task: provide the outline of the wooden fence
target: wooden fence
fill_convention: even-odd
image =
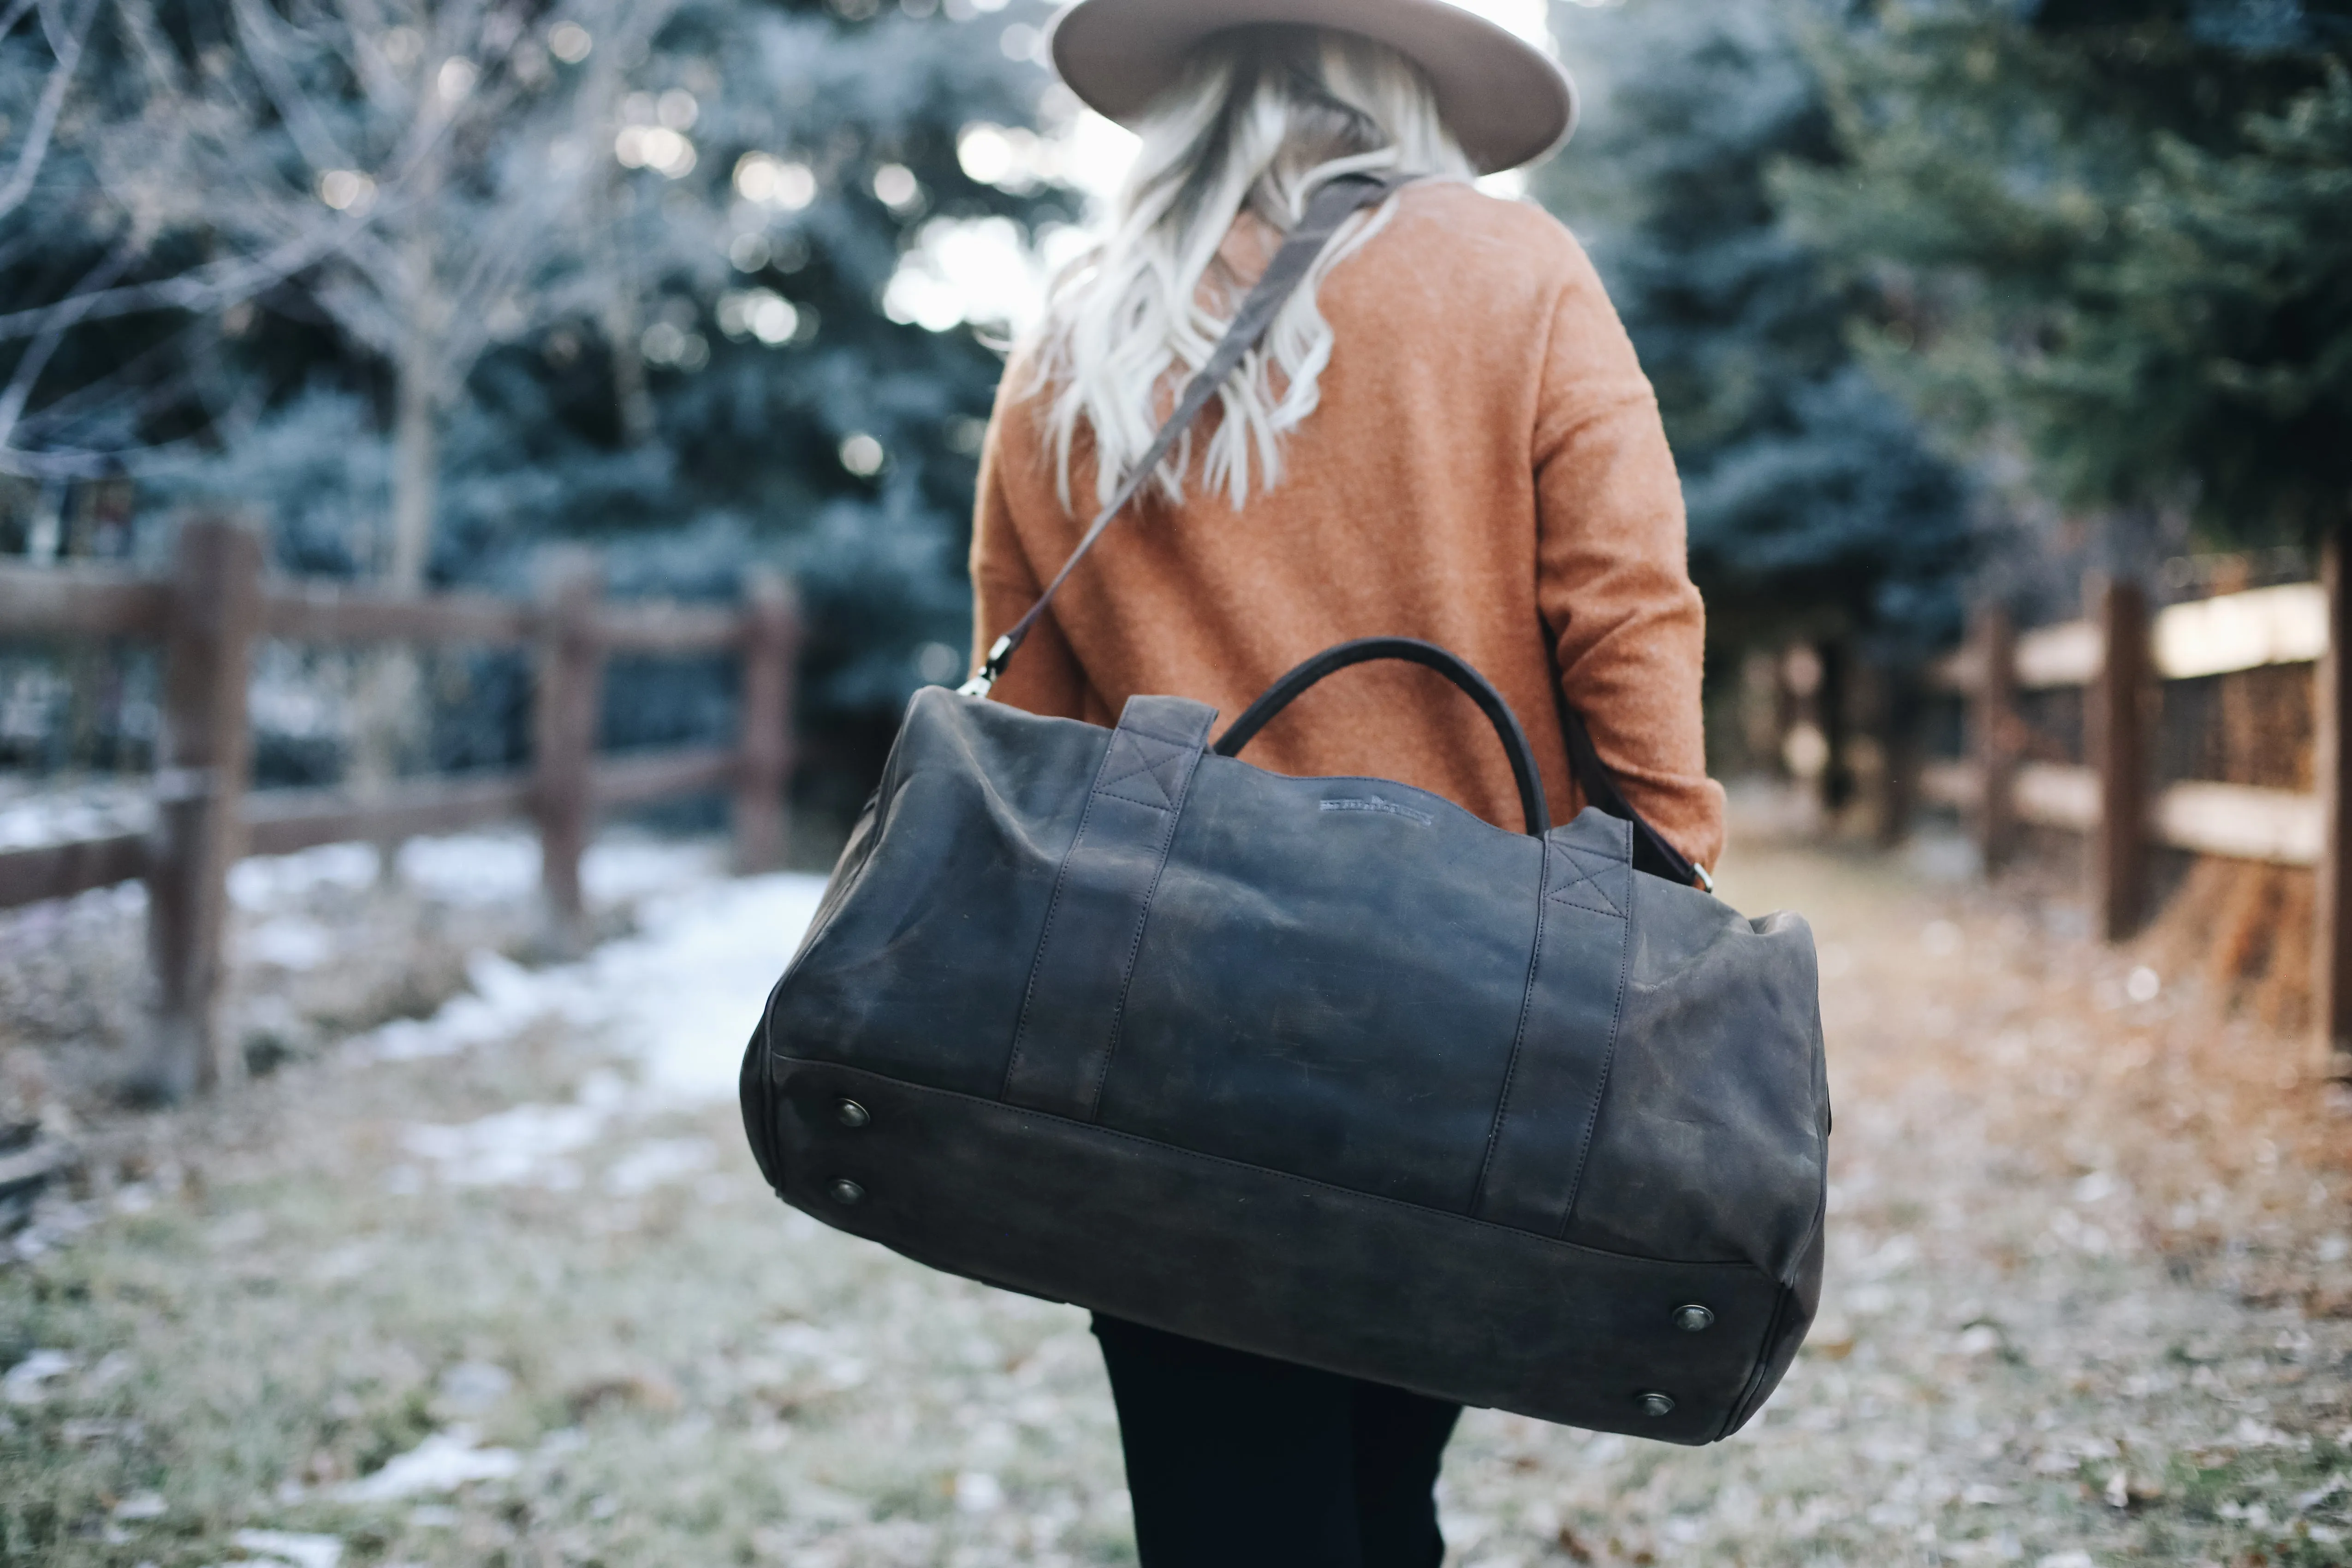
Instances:
[[[743,871],[774,868],[783,854],[798,619],[787,584],[770,574],[751,575],[741,608],[599,602],[600,568],[584,551],[551,555],[538,604],[466,594],[402,596],[267,579],[259,536],[233,521],[202,519],[180,530],[172,573],[161,578],[98,569],[0,566],[0,637],[129,637],[163,645],[153,831],[0,851],[0,909],[139,879],[147,882],[155,1018],[139,1087],[166,1099],[213,1086],[227,1068],[218,1027],[230,866],[246,854],[277,855],[343,840],[389,841],[526,816],[535,820],[542,852],[542,889],[553,942],[575,949],[585,932],[580,863],[597,811],[674,795],[731,790],[735,861]],[[521,773],[406,780],[370,792],[249,789],[251,745],[247,707],[253,645],[261,637],[309,643],[524,647],[535,652],[532,765]],[[595,757],[604,664],[613,653],[683,657],[728,652],[742,659],[740,732],[733,746]]]
[[[2134,931],[2149,913],[2151,850],[2158,847],[2311,868],[2316,879],[2314,1008],[2323,1067],[2333,1073],[2352,1065],[2352,726],[2346,721],[2342,651],[2352,643],[2341,550],[2323,551],[2321,581],[2263,588],[2150,610],[2142,591],[2128,583],[2088,584],[2084,618],[2018,633],[1997,607],[1978,614],[1966,647],[1930,668],[1929,684],[1965,700],[1967,757],[1921,765],[1916,783],[1920,799],[1959,808],[1969,822],[1989,870],[2011,858],[2025,825],[2088,834],[2089,900],[2102,937],[2115,941]],[[2274,665],[2313,665],[2317,757],[2312,793],[2216,782],[2150,783],[2162,683],[2246,671]],[[2024,760],[2020,694],[2063,689],[2083,692],[2083,764]]]

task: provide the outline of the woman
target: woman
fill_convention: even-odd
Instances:
[[[1711,866],[1722,847],[1723,794],[1704,773],[1700,708],[1703,608],[1687,574],[1680,492],[1651,390],[1595,275],[1570,234],[1536,208],[1478,195],[1470,179],[1543,155],[1573,123],[1573,91],[1549,58],[1443,0],[1078,0],[1055,28],[1055,61],[1075,91],[1142,136],[1109,238],[1058,285],[1045,324],[1008,366],[984,449],[972,557],[978,646],[986,649],[1034,602],[1223,331],[1235,306],[1321,182],[1356,169],[1412,174],[1416,180],[1340,231],[1268,335],[1057,599],[993,693],[1027,710],[1111,724],[1132,693],[1181,694],[1234,714],[1298,660],[1349,637],[1402,634],[1461,654],[1500,689],[1527,730],[1559,821],[1580,810],[1557,703],[1576,708],[1633,805],[1695,864]],[[1457,1406],[1097,1317],[1118,1413],[1144,1567],[1433,1568],[1444,1556],[1432,1491]],[[1411,665],[1368,665],[1318,685],[1254,743],[1253,763],[1296,774],[1376,774],[1438,792],[1497,825],[1517,826],[1516,785],[1486,721],[1436,675]]]

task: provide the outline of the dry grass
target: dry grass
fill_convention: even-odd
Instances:
[[[540,1032],[455,1061],[391,1065],[334,1058],[290,1068],[217,1109],[126,1124],[96,1141],[85,1234],[0,1278],[0,1366],[48,1348],[73,1364],[0,1411],[0,1560],[167,1568],[234,1560],[233,1533],[257,1528],[338,1537],[347,1563],[946,1565],[1129,1562],[1115,1426],[1082,1315],[936,1276],[788,1215],[759,1186],[728,1110],[617,1112],[591,1143],[519,1184],[467,1186],[411,1150],[409,1129],[589,1097],[626,1071],[598,1041]],[[1444,1496],[1456,1563],[1923,1564],[1927,1563],[2341,1564],[2352,1346],[2343,1164],[2352,1121],[2295,1070],[2301,1047],[2208,1001],[2189,970],[2134,1002],[2130,971],[2160,956],[2082,942],[2078,912],[1919,880],[1903,863],[1754,844],[1728,867],[1726,893],[1747,908],[1800,908],[1821,935],[1836,1108],[1830,1289],[1815,1340],[1759,1424],[1715,1449],[1674,1450],[1473,1412],[1449,1459]],[[336,1489],[459,1420],[518,1458],[514,1475],[388,1504],[339,1500]],[[617,1194],[609,1174],[656,1147],[672,1152],[670,1176]],[[151,1491],[161,1513],[118,1518],[124,1500]]]

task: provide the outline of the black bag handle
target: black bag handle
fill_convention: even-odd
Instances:
[[[1376,636],[1339,644],[1296,666],[1258,698],[1226,729],[1212,748],[1219,756],[1233,757],[1288,704],[1328,676],[1355,665],[1376,660],[1402,660],[1435,670],[1473,699],[1493,726],[1511,762],[1528,836],[1541,837],[1549,830],[1550,820],[1541,778],[1522,728],[1501,694],[1473,667],[1444,647],[1417,638]]]
[[[1551,826],[1540,774],[1521,726],[1502,696],[1474,667],[1442,647],[1416,638],[1381,636],[1338,644],[1295,667],[1261,695],[1231,724],[1212,748],[1220,756],[1234,757],[1286,706],[1326,677],[1359,663],[1392,659],[1414,663],[1440,673],[1474,700],[1494,727],[1512,764],[1528,834],[1540,838]],[[1589,803],[1633,826],[1633,868],[1670,880],[1712,891],[1712,879],[1655,831],[1627,801],[1595,749],[1581,717],[1562,698],[1559,707],[1571,768]]]
[[[1394,192],[1413,176],[1357,172],[1336,176],[1316,191],[1301,217],[1242,302],[1225,333],[1202,369],[1192,377],[1142,457],[1132,466],[1108,505],[1097,515],[1065,563],[1029,610],[990,649],[980,669],[959,689],[961,695],[985,698],[1065,582],[1123,509],[1139,492],[1179,437],[1188,429],[1220,386],[1263,336],[1341,225],[1357,211]]]

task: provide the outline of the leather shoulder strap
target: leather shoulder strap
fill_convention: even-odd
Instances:
[[[1686,858],[1668,842],[1626,801],[1612,774],[1599,756],[1581,715],[1559,693],[1557,677],[1552,678],[1572,770],[1589,805],[1632,825],[1633,868],[1711,893],[1715,884],[1709,872]]]
[[[1201,370],[1192,377],[1142,457],[1132,466],[1108,505],[1097,515],[1066,563],[1029,610],[991,648],[980,670],[960,689],[964,696],[985,697],[1066,581],[1115,519],[1144,487],[1175,442],[1190,427],[1217,390],[1262,337],[1341,225],[1357,211],[1390,195],[1412,177],[1394,174],[1351,174],[1336,177],[1315,193],[1302,216],[1243,301],[1226,332]]]

